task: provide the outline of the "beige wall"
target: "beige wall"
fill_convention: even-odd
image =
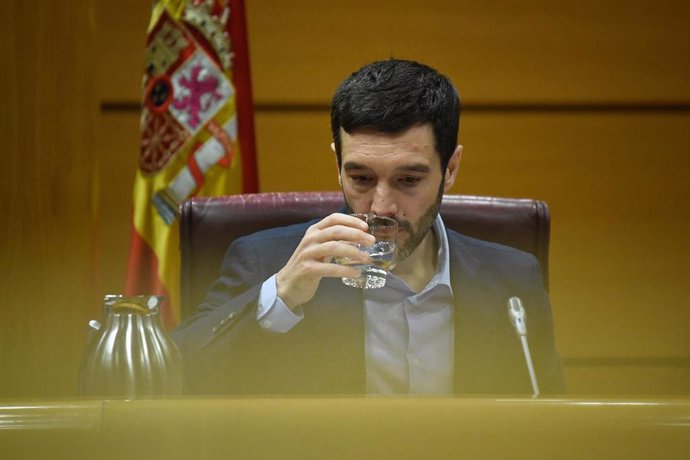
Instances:
[[[261,191],[333,190],[338,186],[329,145],[328,105],[331,92],[344,76],[370,60],[393,56],[422,60],[449,75],[459,86],[465,107],[459,136],[466,149],[455,193],[538,198],[548,202],[552,212],[551,290],[558,345],[564,358],[569,390],[582,394],[689,394],[690,385],[690,206],[688,202],[690,129],[690,33],[687,27],[690,5],[685,2],[568,1],[480,2],[445,0],[302,2],[248,0],[247,8]],[[2,4],[3,55],[9,56],[10,72],[2,71],[2,118],[4,197],[10,197],[8,221],[1,226],[0,301],[4,302],[0,328],[0,361],[3,371],[0,396],[70,394],[88,317],[98,317],[99,296],[122,290],[131,222],[131,191],[138,153],[138,101],[149,2],[134,0],[84,0],[61,3],[40,0],[34,8],[15,0]]]

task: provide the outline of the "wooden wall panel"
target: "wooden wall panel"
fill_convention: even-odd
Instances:
[[[288,112],[257,112],[255,119],[257,140],[257,148],[261,153],[258,159],[259,178],[262,191],[288,191],[301,190],[306,191],[339,190],[335,157],[330,148],[332,140],[330,134],[330,118],[328,113],[306,113],[296,114]]]
[[[393,56],[421,60],[439,68],[458,82],[465,100],[471,103],[645,101],[690,101],[690,60],[690,36],[687,25],[690,18],[690,3],[682,1],[639,0],[632,4],[626,0],[588,1],[569,0],[556,2],[545,0],[523,2],[452,0],[391,0],[376,2],[361,0],[322,1],[250,0],[246,5],[254,91],[257,103],[325,104],[342,78],[366,62]],[[138,0],[98,1],[99,13],[104,19],[98,33],[107,34],[108,40],[103,43],[101,82],[105,100],[139,100],[139,78],[132,79],[141,71],[142,47],[149,3]]]
[[[94,0],[96,6],[95,10],[96,36],[98,49],[97,60],[97,85],[100,101],[131,102],[139,102],[141,98],[141,84],[146,48],[147,26],[150,18],[152,2],[139,0]]]
[[[633,114],[629,115],[595,114],[492,114],[467,117],[461,137],[465,147],[458,188],[463,193],[536,197],[549,202],[552,213],[551,284],[559,344],[566,357],[690,357],[690,286],[690,266],[682,261],[690,260],[690,243],[686,237],[690,232],[690,205],[686,199],[690,172],[690,161],[685,153],[690,143],[687,127],[690,122],[690,115]]]
[[[574,364],[565,367],[565,377],[568,384],[568,395],[599,396],[607,397],[627,395],[631,397],[654,395],[663,395],[671,397],[682,396],[687,396],[690,385],[690,373],[685,365],[681,362],[648,363],[632,361],[628,362],[620,362],[616,365],[596,364]]]
[[[98,255],[96,290],[103,295],[122,293],[124,287],[133,220],[133,184],[136,170],[138,166],[139,138],[139,117],[137,113],[121,112],[106,112],[99,114],[95,141],[100,160],[98,169],[100,186],[99,191],[98,217],[99,231],[96,246],[99,250]]]
[[[323,3],[319,0],[299,1],[248,1],[251,52],[257,101],[327,102],[341,78],[368,61],[392,56],[421,60],[439,68],[457,81],[467,101],[511,102],[690,99],[690,64],[685,57],[690,51],[687,23],[690,16],[690,6],[687,2],[643,0],[631,4],[625,0],[589,1],[570,0],[555,2],[543,0],[529,2],[432,0],[424,2],[405,0],[374,2],[354,0]]]
[[[0,190],[4,200],[0,244],[0,396],[51,396],[75,394],[78,365],[85,342],[87,319],[99,308],[93,290],[93,237],[96,227],[95,217],[93,135],[90,123],[97,111],[92,68],[93,24],[91,20],[92,6],[90,0],[73,0],[66,9],[62,3],[48,1],[28,2],[14,0],[0,4],[0,43],[4,64],[2,70],[0,136],[3,142]]]

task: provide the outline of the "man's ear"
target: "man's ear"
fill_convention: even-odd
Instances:
[[[444,192],[448,192],[455,182],[458,173],[463,150],[463,145],[457,145],[456,148],[449,161],[445,172],[444,185]]]
[[[342,180],[340,168],[338,161],[337,155],[335,155],[336,152],[334,143],[331,143],[330,146],[331,149],[334,154],[338,177],[338,181],[341,187],[342,187]]]

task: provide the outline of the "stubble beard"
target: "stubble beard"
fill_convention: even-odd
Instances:
[[[404,244],[398,248],[397,261],[402,261],[409,257],[424,239],[433,225],[439,212],[441,206],[443,195],[443,187],[444,181],[442,180],[435,202],[431,204],[413,226],[408,220],[397,219],[399,227],[399,231],[404,229],[407,233],[408,237]]]

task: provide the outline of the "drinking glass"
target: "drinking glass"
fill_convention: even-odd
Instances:
[[[363,263],[347,258],[341,258],[335,261],[341,264],[355,267],[360,270],[360,276],[356,278],[342,278],[342,282],[348,286],[366,289],[375,289],[385,286],[387,273],[394,268],[397,257],[397,244],[398,224],[396,220],[388,217],[361,213],[352,215],[365,221],[368,225],[368,232],[375,236],[376,240],[372,245],[368,246],[351,243],[368,254],[373,263]]]

